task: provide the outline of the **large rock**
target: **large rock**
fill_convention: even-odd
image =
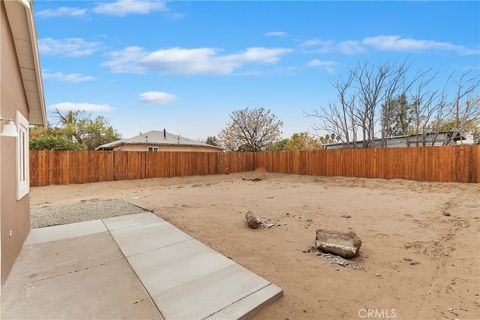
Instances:
[[[320,250],[327,253],[332,253],[340,256],[346,258],[350,258],[355,257],[359,255],[359,250],[361,246],[361,241],[359,237],[353,232],[345,233],[329,231],[319,229],[316,232],[316,237],[315,246]]]

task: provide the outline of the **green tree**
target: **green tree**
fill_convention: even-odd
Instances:
[[[29,145],[31,150],[85,150],[86,146],[73,141],[62,135],[48,134],[36,136],[30,138]]]
[[[219,146],[219,144],[218,140],[216,136],[208,136],[205,143],[212,146]]]
[[[121,138],[119,134],[109,123],[104,117],[98,115],[95,119],[91,119],[91,116],[81,111],[74,111],[62,112],[56,109],[54,117],[57,121],[56,123],[59,134],[63,135],[72,141],[86,146],[87,149],[92,150],[101,145],[115,141]]]
[[[306,132],[302,132],[300,133],[294,133],[285,145],[284,150],[308,150],[321,149],[322,147],[322,143],[317,139],[311,135]]]
[[[268,151],[280,151],[285,150],[285,146],[288,142],[290,140],[287,138],[285,139],[279,140],[278,142],[270,144],[266,149]]]
[[[385,126],[386,130],[387,137],[403,135],[409,134],[409,131],[414,124],[415,118],[413,111],[412,105],[408,102],[405,94],[401,94],[394,99],[388,101],[383,105],[382,112],[383,112],[382,119]]]
[[[322,149],[324,142],[323,137],[318,139],[306,132],[302,132],[298,133],[294,133],[290,138],[283,139],[275,143],[268,146],[266,151],[298,150],[309,150]]]

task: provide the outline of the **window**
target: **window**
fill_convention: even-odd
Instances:
[[[16,118],[17,126],[18,130],[17,147],[17,200],[22,198],[29,193],[29,127],[29,122],[21,113],[17,111]]]
[[[159,150],[158,147],[148,147],[148,151],[158,152],[157,151]]]

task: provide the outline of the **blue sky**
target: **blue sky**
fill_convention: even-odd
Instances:
[[[150,130],[163,129],[195,139],[204,139],[210,135],[215,135],[224,127],[230,113],[235,109],[260,106],[269,108],[284,122],[283,135],[310,130],[315,121],[303,115],[336,97],[330,82],[359,62],[398,62],[408,58],[416,69],[432,68],[440,74],[439,78],[446,77],[453,71],[479,67],[480,25],[480,2],[213,2],[69,1],[50,1],[36,0],[35,11],[47,107],[67,109],[80,109],[103,115],[126,137]]]

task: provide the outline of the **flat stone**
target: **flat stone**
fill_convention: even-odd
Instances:
[[[320,250],[327,253],[332,253],[340,256],[346,258],[350,258],[358,256],[360,247],[362,242],[354,232],[350,232],[346,233],[339,232],[327,231],[320,229],[316,231],[316,237],[315,246]]]
[[[113,237],[119,246],[122,252],[126,257],[167,246],[183,241],[188,240],[192,238],[170,224],[158,218],[159,222],[150,224],[124,228],[111,230],[110,231]]]
[[[122,216],[103,219],[103,221],[106,226],[110,231],[113,230],[120,229],[128,227],[135,227],[147,225],[153,223],[163,222],[165,221],[154,214],[150,212],[145,212],[143,213],[126,215]]]
[[[108,231],[107,229],[101,220],[92,220],[94,221],[79,222],[70,224],[46,227],[44,228],[32,229],[23,246],[28,246],[37,244],[73,238]]]

